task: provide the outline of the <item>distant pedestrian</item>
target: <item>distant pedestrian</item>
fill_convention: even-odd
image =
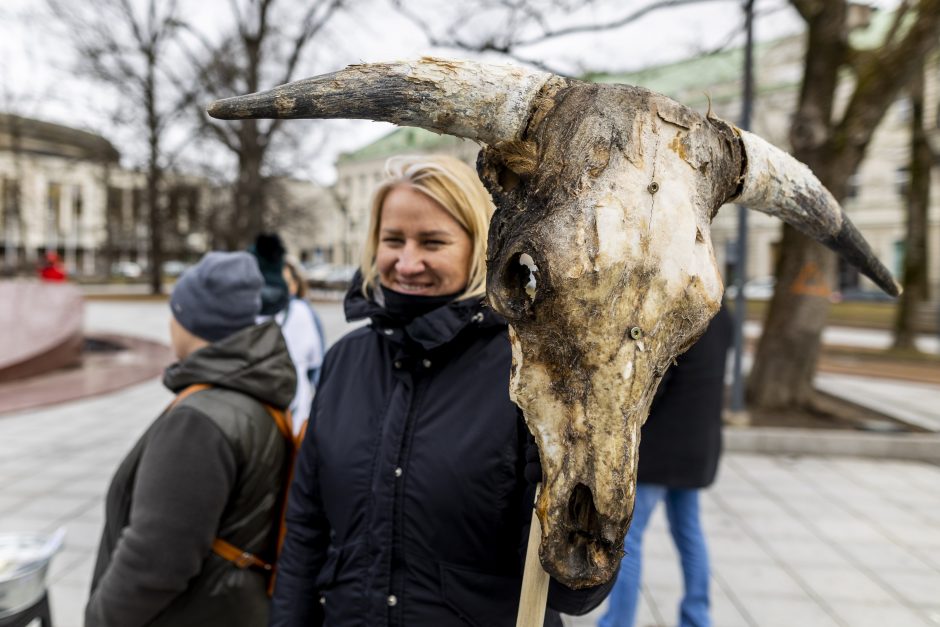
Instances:
[[[179,396],[151,425],[117,469],[105,501],[106,519],[85,616],[86,627],[251,627],[268,624],[267,576],[260,564],[273,560],[289,448],[273,416],[287,407],[295,389],[295,372],[279,327],[273,322],[256,326],[263,281],[256,263],[248,253],[210,253],[181,276],[171,296],[171,341],[179,361],[166,369],[163,383]]]
[[[618,577],[610,596],[610,606],[599,622],[599,627],[630,627],[634,625],[640,590],[643,534],[657,503],[664,501],[671,534],[680,556],[684,583],[684,594],[679,610],[679,627],[705,627],[711,625],[709,588],[710,572],[708,553],[700,517],[699,490],[714,483],[721,451],[721,427],[726,356],[732,340],[731,317],[723,307],[711,322],[703,336],[666,373],[656,393],[648,420],[642,428],[633,519],[625,541],[625,553]]]
[[[247,249],[255,258],[264,281],[261,293],[262,302],[260,316],[272,316],[286,308],[291,297],[284,276],[284,263],[286,250],[279,235],[275,233],[262,233],[257,235],[255,242]]]
[[[308,419],[314,392],[318,380],[326,346],[325,334],[319,317],[307,299],[307,285],[297,266],[285,259],[283,275],[291,297],[286,307],[274,316],[275,321],[280,325],[296,370],[297,378],[297,391],[290,406],[295,430],[299,431]]]
[[[64,282],[67,278],[67,273],[63,265],[59,256],[56,252],[49,251],[44,254],[39,270],[39,275],[41,280],[49,282]]]

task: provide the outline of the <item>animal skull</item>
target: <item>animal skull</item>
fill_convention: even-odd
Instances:
[[[230,119],[253,117],[345,117],[384,120],[472,138],[484,144],[477,167],[498,208],[489,232],[487,289],[490,304],[509,321],[513,355],[510,395],[523,410],[540,449],[545,481],[536,506],[542,526],[541,561],[547,572],[575,589],[607,581],[616,573],[633,508],[639,434],[659,380],[670,363],[696,340],[719,307],[723,288],[710,237],[710,221],[721,205],[732,200],[780,217],[844,255],[890,294],[899,288],[829,194],[805,166],[758,138],[713,117],[704,117],[665,97],[634,86],[591,84],[509,66],[425,58],[415,62],[351,66],[343,71],[212,104],[210,115]]]

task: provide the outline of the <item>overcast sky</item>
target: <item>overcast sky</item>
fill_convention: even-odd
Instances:
[[[0,109],[98,132],[113,140],[131,166],[140,149],[133,146],[135,138],[108,121],[118,95],[73,74],[75,59],[64,35],[39,9],[42,0],[0,0]],[[625,71],[684,58],[728,43],[741,18],[740,2],[715,0],[691,7],[662,10],[614,32],[566,37],[528,50],[524,53],[573,74],[586,69]],[[305,63],[310,73],[329,72],[352,62],[393,60],[428,55],[467,57],[462,51],[429,48],[420,29],[390,8],[387,0],[355,0],[351,10],[333,21],[323,36],[328,41]],[[391,130],[391,125],[358,121],[329,121],[327,139],[317,141],[317,151],[300,174],[327,182],[332,176],[332,165],[338,152],[355,149]],[[757,39],[772,38],[798,31],[801,22],[784,0],[756,0],[759,17],[755,25]],[[223,29],[229,3],[225,0],[179,0],[185,15],[206,33],[216,34]],[[580,24],[624,14],[624,7],[642,7],[650,0],[595,2],[578,12],[558,17],[559,24]],[[493,26],[489,14],[465,20],[466,33],[485,31]],[[889,8],[897,1],[882,0],[875,3]],[[408,6],[418,6],[426,0],[416,0]],[[571,7],[582,4],[570,0]]]

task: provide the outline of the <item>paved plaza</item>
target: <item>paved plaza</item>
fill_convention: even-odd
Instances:
[[[716,485],[704,493],[703,510],[713,563],[713,613],[716,626],[940,626],[940,467],[928,464],[866,459],[766,456],[731,452],[724,457]],[[56,627],[80,627],[103,518],[103,499],[113,471],[132,444],[172,396],[155,379],[105,396],[0,416],[0,532],[67,529],[66,547],[54,560],[50,573],[51,597]],[[675,625],[682,582],[662,511],[657,512],[646,533],[644,596],[637,627]],[[87,307],[87,328],[167,340],[165,303],[92,303]],[[331,341],[346,329],[338,305],[320,307]],[[593,626],[601,610],[588,617],[566,619],[571,626]]]

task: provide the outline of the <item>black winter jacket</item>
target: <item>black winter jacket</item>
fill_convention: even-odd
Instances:
[[[312,429],[303,443],[288,504],[286,541],[281,556],[270,624],[277,627],[402,626],[406,627],[495,626],[515,625],[533,492],[523,476],[526,429],[508,395],[511,355],[505,322],[476,299],[443,306],[401,328],[353,287],[346,301],[348,319],[372,318],[372,325],[345,336],[327,354],[313,408]],[[608,587],[574,591],[552,581],[548,607],[574,614],[584,614],[604,600]],[[546,625],[561,625],[558,613],[549,609]]]
[[[271,322],[236,333],[197,351],[167,369],[163,383],[175,393],[195,383],[208,383],[215,387],[192,394],[159,417],[135,445],[116,472],[106,499],[106,520],[86,613],[86,627],[256,627],[267,623],[269,603],[264,575],[254,570],[241,570],[210,551],[216,536],[244,549],[272,559],[274,524],[286,469],[286,443],[261,402],[283,409],[291,402],[297,380],[279,326]]]
[[[642,428],[638,467],[638,481],[683,489],[702,488],[714,483],[722,446],[721,433],[725,370],[727,353],[732,341],[732,318],[724,306],[713,319],[700,339],[669,368],[660,384],[650,410],[650,416]]]

